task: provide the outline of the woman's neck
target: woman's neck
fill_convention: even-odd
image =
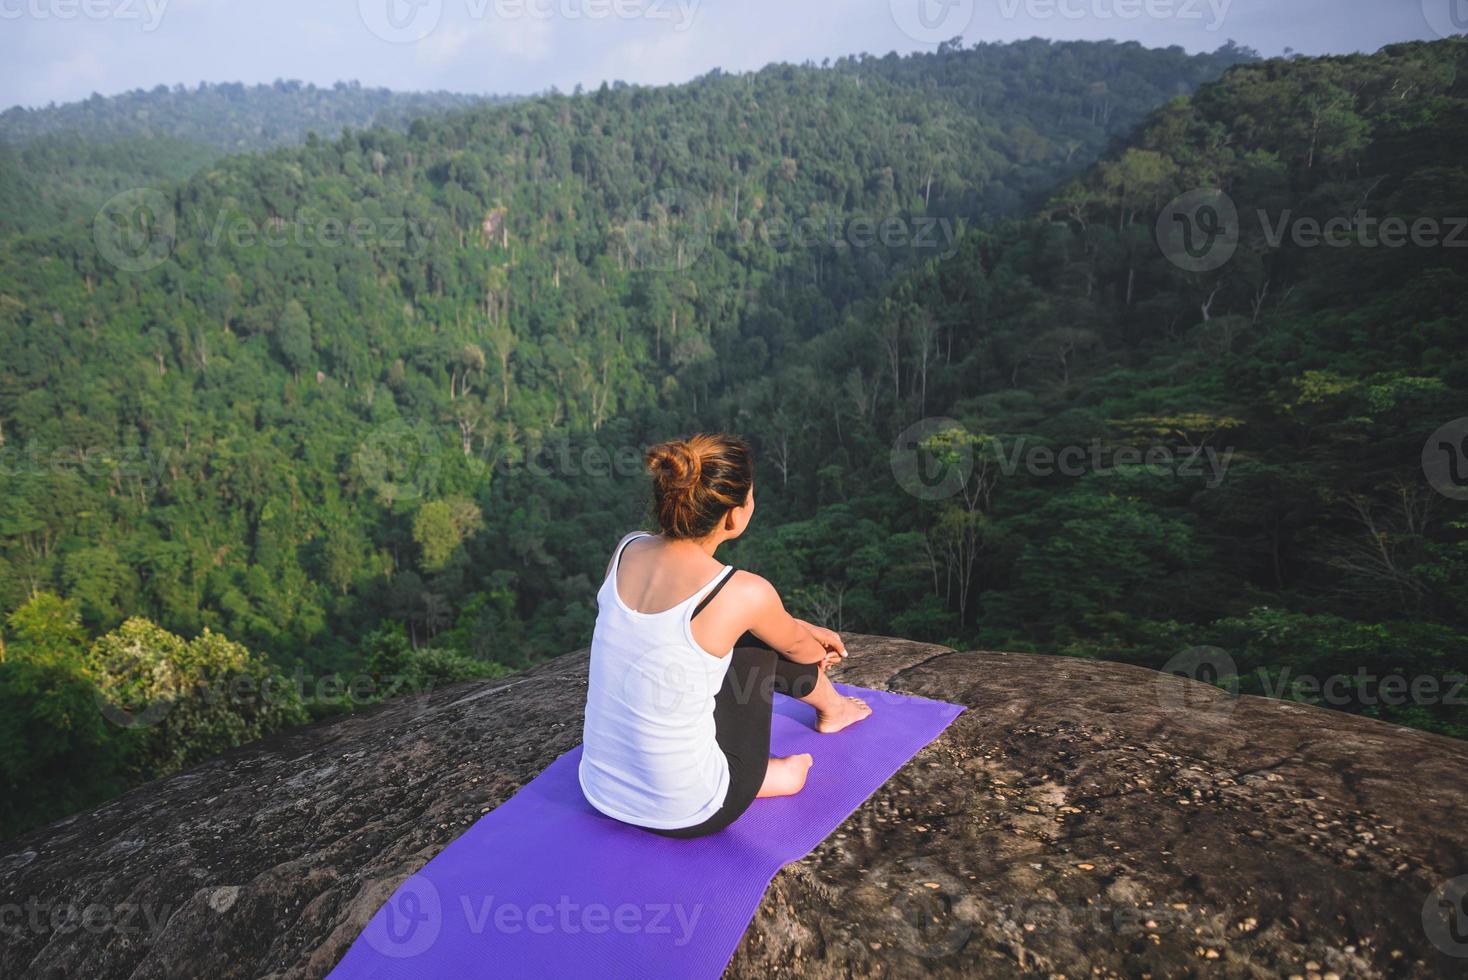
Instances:
[[[664,541],[669,547],[673,547],[679,550],[688,550],[697,549],[710,557],[714,556],[716,550],[725,540],[724,535],[716,533],[706,538],[697,540],[687,539],[671,539],[664,537]]]

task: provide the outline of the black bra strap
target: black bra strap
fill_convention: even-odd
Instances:
[[[620,561],[627,546],[633,541],[643,537],[652,537],[646,532],[636,532],[627,536],[620,544],[616,550],[611,564],[610,575],[614,579],[620,566]]]
[[[713,599],[731,578],[735,571],[735,569],[731,567],[727,573],[719,580],[705,597],[698,603],[690,617],[690,621],[698,615]]]

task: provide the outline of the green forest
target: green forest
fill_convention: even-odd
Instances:
[[[58,161],[50,177],[119,192],[96,211],[37,212],[0,235],[0,725],[0,834],[11,835],[278,728],[456,680],[504,674],[589,642],[596,587],[616,539],[648,518],[642,447],[702,428],[743,433],[758,449],[756,525],[721,559],[770,577],[797,615],[835,628],[977,647],[1162,665],[1198,647],[1226,652],[1236,686],[1468,738],[1468,510],[1424,477],[1424,443],[1468,409],[1468,231],[1468,43],[1394,45],[1373,55],[1266,60],[1231,44],[1203,56],[1126,44],[1033,41],[710,74],[678,87],[617,86],[418,114],[403,126],[312,125],[300,144],[219,156],[250,124],[203,139],[195,121],[142,134],[80,120],[66,139],[101,146]],[[161,165],[134,140],[216,148]],[[40,179],[13,155],[4,157],[0,189]],[[1396,676],[1432,681],[1436,695],[1394,696]],[[323,89],[297,114],[347,122],[320,107]]]
[[[333,136],[347,127],[382,126],[404,130],[410,121],[436,112],[514,101],[509,98],[465,96],[447,92],[399,93],[342,81],[328,89],[297,81],[280,80],[271,85],[211,84],[164,86],[36,109],[14,107],[0,113],[0,239],[18,232],[42,229],[67,221],[89,221],[106,199],[122,191],[185,179],[226,154],[256,151],[302,142],[313,133]]]

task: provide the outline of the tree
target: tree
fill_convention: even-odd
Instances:
[[[58,660],[9,660],[0,663],[0,837],[6,838],[110,798],[125,789],[125,760],[131,749],[130,739],[108,724],[97,707],[95,688],[78,665]]]
[[[309,365],[313,353],[311,321],[300,301],[292,299],[288,303],[273,336],[283,361],[298,379],[301,371]]]
[[[456,495],[446,499],[426,502],[420,507],[413,520],[413,540],[418,544],[421,554],[420,564],[425,572],[436,572],[444,570],[469,535],[483,528],[483,514],[474,503],[463,496]]]
[[[334,527],[327,535],[322,545],[323,576],[328,584],[339,591],[341,595],[346,595],[359,574],[364,564],[362,550],[357,536],[344,527]]]
[[[57,595],[43,592],[38,594],[10,614],[5,621],[13,639],[3,659],[55,664],[79,664],[85,649],[86,637],[76,604]]]
[[[146,778],[173,772],[194,761],[206,758],[290,724],[299,724],[307,718],[300,692],[287,679],[241,645],[207,629],[188,643],[142,618],[132,618],[97,640],[87,653],[87,670],[97,687],[102,714],[121,729],[139,733],[139,748],[129,760],[134,771]]]

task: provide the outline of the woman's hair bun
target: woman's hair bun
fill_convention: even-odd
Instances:
[[[697,485],[702,469],[702,458],[687,441],[676,440],[663,443],[648,450],[646,457],[647,464],[655,480],[667,490],[687,490]]]
[[[673,440],[650,447],[645,454],[645,462],[653,478],[654,506],[658,523],[663,533],[669,537],[700,539],[711,534],[729,510],[744,504],[752,486],[752,454],[744,440],[729,435],[700,433],[685,440]]]

